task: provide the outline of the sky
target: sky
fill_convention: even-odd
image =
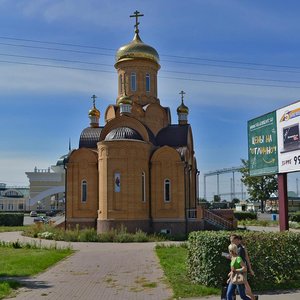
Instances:
[[[57,159],[68,152],[69,138],[73,148],[77,148],[81,131],[89,125],[88,112],[92,105],[91,95],[96,94],[98,98],[96,104],[101,113],[100,124],[104,124],[103,118],[106,107],[117,100],[117,74],[114,68],[115,54],[118,48],[132,40],[134,33],[134,19],[129,17],[136,9],[145,15],[140,20],[140,35],[143,41],[156,49],[160,56],[161,67],[158,77],[158,96],[163,106],[170,106],[173,123],[177,123],[176,109],[180,102],[180,91],[185,90],[185,104],[190,108],[189,122],[192,126],[196,156],[201,176],[201,196],[203,196],[203,176],[208,172],[241,165],[240,158],[247,158],[247,121],[261,115],[300,100],[300,24],[299,20],[300,2],[291,0],[192,0],[186,1],[162,0],[0,0],[0,149],[0,182],[20,186],[29,184],[25,171],[33,171],[34,167],[45,169],[56,163]],[[231,175],[220,176],[220,193],[229,193],[231,189]],[[207,196],[212,198],[216,191],[216,176],[207,177]],[[289,189],[296,190],[297,173],[289,175]],[[236,174],[236,191],[243,189]]]

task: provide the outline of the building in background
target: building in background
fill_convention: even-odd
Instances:
[[[68,154],[59,158],[56,164],[52,166],[47,169],[38,169],[36,166],[32,172],[26,172],[27,177],[29,178],[30,186],[30,197],[27,202],[28,210],[58,210],[62,211],[65,207],[65,175],[64,162],[68,155]]]
[[[0,212],[23,212],[27,210],[26,204],[29,198],[29,187],[8,186],[4,183],[0,183]]]

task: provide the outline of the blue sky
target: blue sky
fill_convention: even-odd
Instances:
[[[146,1],[128,0],[59,0],[0,0],[0,104],[1,109],[0,126],[1,130],[0,149],[0,181],[12,185],[28,185],[25,171],[31,171],[34,167],[45,168],[55,163],[57,159],[68,151],[68,142],[71,137],[72,148],[77,148],[80,133],[89,123],[87,113],[91,106],[90,96],[95,93],[98,97],[97,106],[101,112],[101,124],[106,106],[115,102],[117,94],[117,78],[114,66],[114,56],[117,49],[132,40],[134,20],[128,17],[137,9],[145,15],[140,21],[140,34],[143,41],[156,48],[160,56],[161,69],[159,73],[158,94],[162,105],[171,107],[173,123],[177,123],[176,109],[180,102],[180,90],[186,91],[185,103],[190,109],[189,121],[192,125],[199,171],[203,174],[209,171],[240,165],[240,158],[247,158],[247,124],[248,120],[300,99],[300,42],[299,1],[255,0],[191,0],[187,1],[159,0]],[[224,177],[220,182],[225,193],[230,189],[230,178]],[[216,181],[210,178],[208,195],[212,197]],[[295,191],[295,173],[290,186]],[[82,45],[83,47],[62,44]]]

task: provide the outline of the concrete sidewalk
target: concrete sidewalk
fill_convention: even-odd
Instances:
[[[27,286],[21,289],[15,299],[29,299],[33,300],[42,299],[60,300],[77,299],[92,300],[99,299],[111,300],[118,299],[127,300],[138,299],[152,300],[163,299],[172,299],[172,292],[168,286],[164,283],[164,276],[154,251],[155,243],[127,243],[122,244],[114,243],[72,243],[73,250],[79,250],[73,255],[62,261],[41,274],[34,277],[21,280]],[[13,233],[0,233],[0,240],[9,241],[13,241],[19,239],[20,242],[26,242],[32,239],[20,236],[19,233],[11,232]],[[60,246],[66,246],[70,243],[60,242],[56,242]],[[52,244],[53,241],[42,240],[43,244]]]
[[[110,243],[71,243],[73,249],[78,251],[77,252],[44,272],[34,277],[21,279],[26,286],[20,289],[19,294],[13,299],[27,299],[36,300],[40,299],[65,300],[78,299],[87,300],[94,299],[113,300],[117,299],[126,300],[138,300],[143,299],[148,300],[161,300],[172,299],[173,292],[165,283],[164,276],[154,251],[155,243],[130,243],[126,244]],[[272,299],[289,300],[300,300],[300,291],[294,292],[280,292],[280,294],[259,294],[259,299],[268,300]],[[19,232],[7,232],[5,233],[0,233],[0,240],[7,241],[12,241],[29,242],[34,239],[21,236]],[[69,246],[70,243],[41,240],[42,245],[58,244],[56,246]],[[220,299],[220,295],[211,297],[195,298],[189,298],[189,300],[204,299],[215,300]]]

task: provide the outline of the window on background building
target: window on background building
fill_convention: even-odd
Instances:
[[[146,74],[146,92],[150,92],[150,74]]]
[[[24,208],[24,207],[23,203],[19,203],[18,205],[18,209],[21,210],[25,209]]]
[[[83,180],[81,186],[81,202],[85,203],[87,200],[87,181],[85,180]]]
[[[13,210],[13,204],[8,204],[8,210]]]
[[[169,179],[165,179],[164,182],[164,201],[166,202],[170,202],[171,200],[171,193],[170,195],[171,189],[170,191],[171,187],[171,183]]]
[[[146,183],[145,172],[142,172],[142,177],[141,175],[142,181],[142,187],[141,185],[142,191],[142,201],[145,202],[146,202]]]
[[[4,204],[2,203],[0,203],[0,210],[4,210]]]
[[[132,72],[134,73],[131,73],[131,91],[136,91],[136,73]]]

